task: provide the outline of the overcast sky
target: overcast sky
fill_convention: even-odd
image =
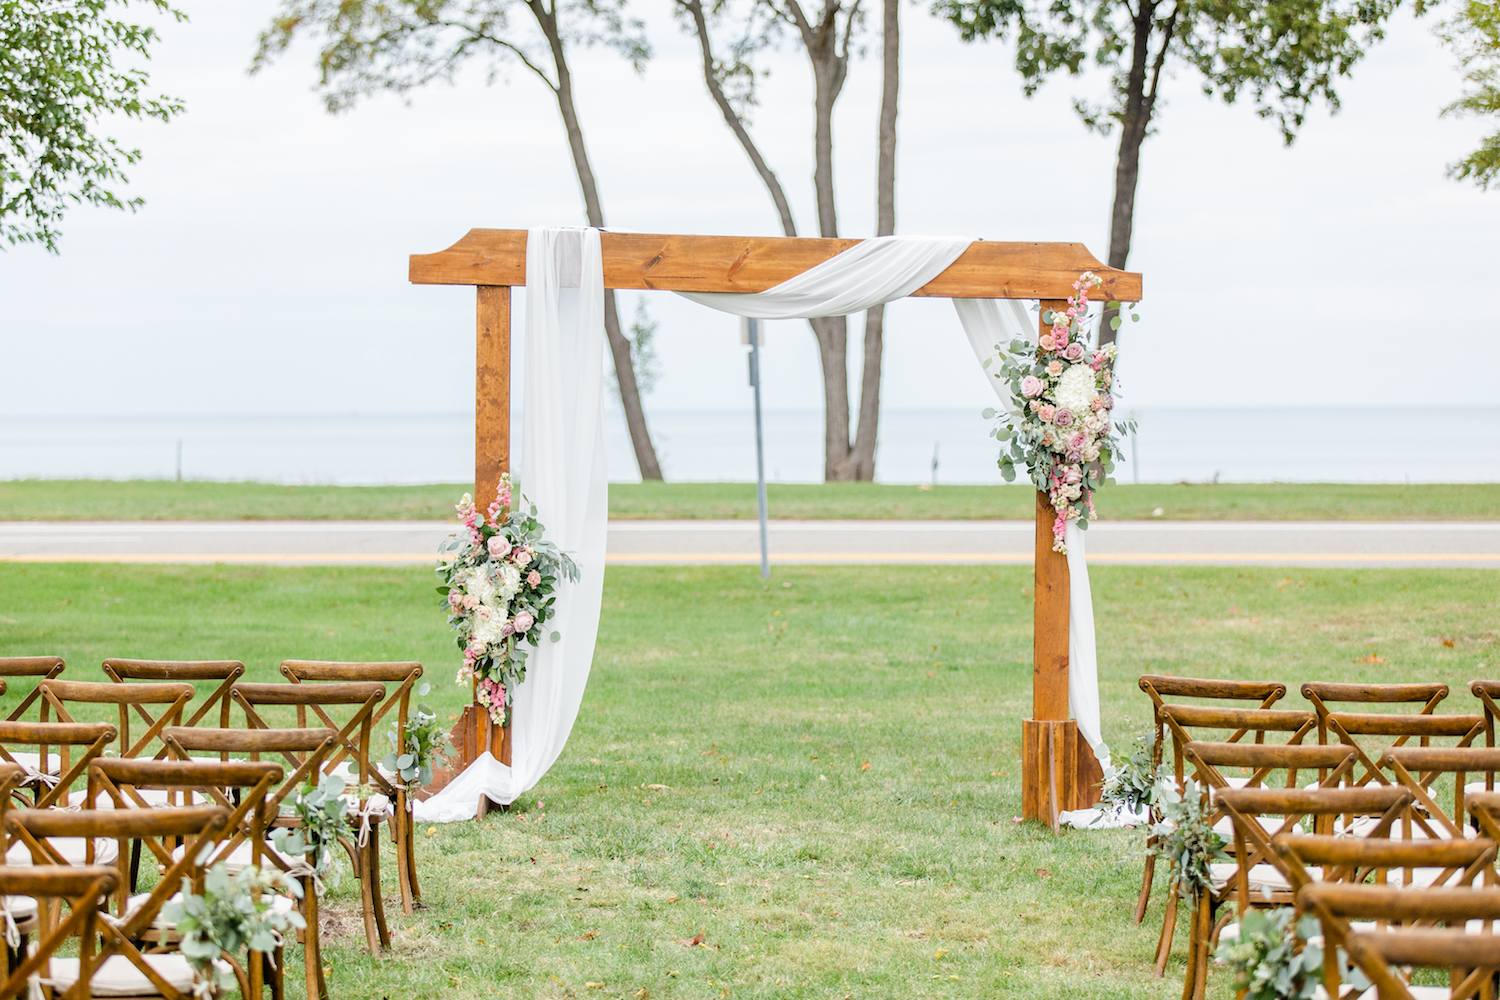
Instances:
[[[78,209],[66,218],[60,257],[22,246],[0,254],[0,414],[462,411],[472,406],[473,291],[407,285],[407,254],[443,249],[470,228],[582,224],[581,198],[551,95],[519,69],[486,88],[482,71],[402,100],[384,96],[330,118],[312,91],[311,51],[300,50],[253,79],[245,75],[256,35],[275,8],[268,3],[183,0],[191,22],[166,26],[151,67],[156,87],[185,99],[189,112],[171,125],[122,123],[115,134],[146,151],[129,188],[148,202],[138,215]],[[1404,10],[1381,45],[1341,87],[1342,113],[1315,112],[1289,151],[1272,124],[1202,97],[1190,73],[1175,78],[1144,157],[1130,269],[1145,272],[1144,320],[1125,331],[1122,383],[1131,406],[1496,404],[1500,344],[1493,305],[1500,252],[1500,195],[1446,180],[1443,167],[1476,144],[1481,124],[1437,117],[1461,86],[1450,55]],[[1115,141],[1086,133],[1069,108],[1074,96],[1099,96],[1102,79],[1056,80],[1025,100],[1003,44],[964,45],[921,7],[906,7],[898,177],[898,232],[1081,242],[1105,256]],[[657,54],[642,78],[606,51],[577,51],[574,57],[579,106],[610,224],[642,231],[777,235],[772,204],[704,92],[693,46],[658,5],[644,8]],[[650,296],[663,372],[648,409],[736,409],[749,405],[735,320],[661,293]],[[946,301],[902,302],[889,313],[884,398],[890,408],[982,406],[992,399]],[[809,73],[790,47],[774,64],[753,129],[792,195],[801,231],[812,234]],[[854,66],[838,112],[836,154],[843,235],[872,231],[878,61],[868,58]],[[822,404],[814,349],[805,324],[772,324],[765,374],[768,407],[818,408]]]

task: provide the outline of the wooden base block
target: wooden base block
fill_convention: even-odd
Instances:
[[[1057,829],[1057,813],[1090,807],[1099,801],[1103,772],[1091,749],[1079,733],[1075,720],[1041,720],[1027,719],[1023,721],[1022,810],[1024,818],[1040,820]]]

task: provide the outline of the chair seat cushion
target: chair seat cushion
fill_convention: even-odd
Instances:
[[[1273,865],[1264,863],[1253,866],[1248,875],[1249,889],[1253,891],[1268,889],[1274,892],[1283,892],[1290,891],[1291,885],[1284,875]],[[1238,865],[1231,862],[1210,864],[1211,883],[1215,889],[1222,889],[1235,881]]]
[[[81,837],[52,837],[46,841],[62,858],[67,865],[86,865],[86,840]],[[94,838],[95,856],[93,864],[102,865],[112,864],[118,859],[119,853],[118,841],[108,838]],[[15,842],[8,849],[5,856],[5,864],[16,867],[30,867],[33,863],[33,858],[29,848],[23,843]]]
[[[151,893],[139,893],[129,897],[124,914],[117,918],[111,918],[118,925],[128,922],[151,898]],[[285,914],[297,910],[297,901],[289,896],[276,894],[271,896],[271,909],[273,913]],[[159,912],[151,924],[156,929],[169,930],[175,927],[174,923],[163,918]],[[169,898],[168,902],[179,902],[182,897],[180,892],[174,894]],[[35,906],[33,901],[33,912]]]
[[[145,997],[160,996],[160,992],[147,976],[124,955],[112,955],[97,967],[89,985],[92,995],[98,997]],[[179,992],[191,994],[195,976],[191,966],[183,955],[167,953],[143,956],[154,971]],[[50,959],[50,969],[42,981],[59,994],[69,989],[78,981],[80,961],[76,958],[55,958]]]
[[[137,793],[150,807],[178,807],[188,804],[185,797],[190,796],[192,805],[201,805],[210,804],[210,798],[198,792],[186,792],[182,790],[169,791],[164,789],[138,789]],[[87,807],[98,810],[107,810],[115,808],[114,800],[107,791],[96,794],[94,804]],[[68,797],[68,806],[82,809],[86,807],[87,791],[81,790],[70,793]],[[126,794],[127,808],[134,807]],[[175,796],[175,801],[170,800]]]
[[[288,867],[289,874],[296,878],[312,874],[313,869],[307,862],[305,857],[292,855],[278,850],[270,843],[266,843],[263,850],[264,855],[277,854]],[[252,845],[247,841],[236,846],[224,860],[229,875],[235,875],[253,863]],[[174,861],[181,859],[184,850],[184,846],[178,846],[172,854]],[[274,862],[266,862],[274,866]]]

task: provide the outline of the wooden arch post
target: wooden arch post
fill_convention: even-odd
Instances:
[[[1046,494],[1037,493],[1032,717],[1023,721],[1023,814],[1056,825],[1059,811],[1085,807],[1096,801],[1100,769],[1068,714],[1068,570],[1065,556],[1052,552],[1052,510]],[[525,284],[526,230],[473,229],[447,250],[409,258],[409,280],[416,284],[470,285],[477,288],[475,503],[482,508],[490,501],[501,473],[509,470],[511,288]],[[762,292],[854,246],[861,240],[769,237],[732,237],[604,232],[600,234],[605,288],[745,293]],[[1142,297],[1142,275],[1108,268],[1077,243],[996,242],[978,241],[934,280],[911,294],[918,297],[1036,299],[1045,310],[1063,307],[1080,272],[1092,271],[1102,279],[1096,300],[1137,301]],[[458,728],[461,763],[465,767],[488,748],[504,763],[510,763],[510,732],[491,725],[481,705],[471,704]]]

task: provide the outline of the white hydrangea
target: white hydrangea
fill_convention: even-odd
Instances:
[[[1076,364],[1067,368],[1062,374],[1053,395],[1058,407],[1068,409],[1077,416],[1082,417],[1090,411],[1092,402],[1097,394],[1095,383],[1096,374],[1092,368],[1086,364]]]
[[[461,581],[466,593],[474,596],[483,605],[494,605],[496,594],[495,584],[491,581],[487,572],[481,567],[475,567],[464,574]]]
[[[501,642],[506,637],[501,633],[507,619],[504,612],[482,604],[476,611],[472,624],[471,635],[490,645]]]
[[[496,592],[499,601],[507,605],[518,593],[521,587],[521,575],[519,569],[510,563],[501,563],[497,571]]]

